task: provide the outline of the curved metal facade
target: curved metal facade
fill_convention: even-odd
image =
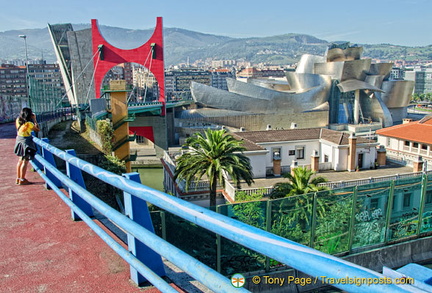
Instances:
[[[364,121],[370,121],[381,122],[384,127],[393,125],[393,121],[398,121],[404,118],[414,85],[412,81],[388,81],[392,67],[392,63],[371,64],[371,59],[361,59],[363,47],[349,47],[349,44],[342,44],[328,50],[325,57],[313,55],[303,55],[295,72],[286,72],[286,81],[257,79],[250,79],[246,82],[227,78],[228,92],[195,83],[191,85],[192,95],[195,101],[206,107],[267,115],[278,114],[303,114],[312,111],[327,111],[330,115],[327,120],[333,123],[360,123]],[[312,117],[311,124],[323,125],[322,115],[316,120]]]
[[[345,49],[339,48],[333,48],[328,50],[326,56],[327,62],[344,61],[352,60],[356,60],[360,59],[363,51],[363,47],[350,47]]]

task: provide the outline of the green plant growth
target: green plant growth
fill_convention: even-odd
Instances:
[[[316,217],[316,226],[315,237],[313,244],[315,248],[326,253],[332,254],[348,250],[349,236],[348,234],[352,210],[352,198],[348,196],[331,195],[325,199],[326,205],[326,209],[325,213]]]
[[[216,270],[216,234],[208,230],[168,212],[166,212],[166,231],[167,241],[207,265]]]
[[[126,166],[125,162],[121,160],[117,157],[109,154],[104,156],[105,160],[102,160],[99,165],[99,167],[116,174],[119,175],[126,173]]]
[[[108,155],[111,154],[113,147],[113,138],[114,130],[111,124],[108,120],[98,120],[96,126],[97,124],[97,131],[100,136],[102,145],[102,149],[104,153]]]
[[[257,190],[259,191],[249,194],[243,191],[238,191],[236,194],[236,204],[231,205],[235,218],[244,223],[265,230],[266,228],[266,207],[267,201],[263,200],[265,190]],[[222,240],[223,246],[222,267],[224,273],[229,274],[239,271],[245,271],[245,267],[248,271],[254,270],[263,269],[266,257],[233,242],[225,239]]]
[[[304,232],[311,223],[311,217],[314,206],[314,202],[316,202],[316,212],[318,216],[323,216],[326,210],[325,202],[319,198],[314,199],[313,192],[315,192],[328,189],[325,187],[318,186],[318,183],[326,182],[325,178],[320,176],[313,178],[312,177],[316,172],[304,167],[299,167],[294,170],[293,174],[288,173],[283,176],[289,180],[289,182],[280,182],[276,184],[273,191],[270,195],[270,198],[290,198],[289,200],[285,200],[273,203],[280,206],[277,212],[278,216],[275,220],[276,225],[274,228],[281,233],[284,225],[288,225],[288,227],[297,226]]]
[[[198,133],[188,138],[184,146],[186,150],[177,160],[177,164],[175,172],[174,179],[185,179],[187,189],[192,182],[199,182],[204,176],[210,181],[210,206],[216,206],[216,194],[218,182],[225,188],[225,173],[232,178],[237,187],[240,187],[240,181],[244,180],[249,186],[253,181],[252,169],[249,158],[243,154],[244,148],[241,141],[236,140],[233,136],[229,134],[224,130],[215,130],[207,129],[204,134]]]
[[[432,102],[432,93],[424,93],[422,94],[414,93],[412,96],[411,102],[417,102],[415,103],[422,102]]]
[[[399,239],[411,236],[416,234],[417,230],[418,222],[417,217],[402,217],[400,221],[395,225],[394,224],[392,239]]]
[[[311,225],[313,212],[314,198],[314,194],[302,195],[292,196],[272,201],[271,216],[271,232],[282,237],[307,245],[310,245],[311,229]]]
[[[319,183],[327,182],[327,179],[321,176],[313,177],[315,174],[315,172],[308,168],[304,167],[299,167],[294,169],[293,174],[289,173],[284,174],[283,177],[288,179],[290,182],[280,182],[275,184],[273,192],[270,194],[270,198],[274,199],[292,196],[294,195],[305,194],[318,191],[325,190],[328,188],[324,186],[318,186]]]
[[[236,192],[236,201],[242,204],[233,204],[233,210],[235,215],[238,220],[247,224],[258,228],[265,229],[265,207],[266,201],[260,201],[263,197],[264,191],[259,191],[255,193],[249,195],[242,191]]]
[[[123,202],[123,192],[119,189],[114,187],[109,184],[102,181],[96,177],[91,176],[87,174],[85,176],[85,180],[86,186],[89,191],[108,204],[112,207],[119,210],[119,202]],[[100,155],[98,161],[96,165],[106,170],[114,173],[120,175],[126,172],[125,163],[118,159],[117,157],[109,155]]]

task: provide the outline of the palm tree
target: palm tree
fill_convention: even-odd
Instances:
[[[310,223],[310,217],[312,214],[314,202],[314,196],[307,193],[319,192],[317,191],[328,190],[328,188],[324,186],[318,186],[319,183],[326,182],[326,178],[319,176],[312,178],[315,172],[308,168],[304,167],[298,167],[294,169],[293,174],[287,173],[283,176],[289,180],[289,182],[282,182],[276,183],[273,190],[270,195],[270,198],[275,199],[288,197],[292,197],[294,201],[288,201],[293,205],[292,208],[293,213],[284,215],[285,204],[289,203],[286,201],[280,201],[281,222],[287,221],[289,223],[297,222],[303,228]],[[322,199],[318,198],[316,200],[316,213],[320,216],[324,215],[326,208],[326,204]]]
[[[184,153],[176,160],[177,164],[175,172],[174,179],[185,179],[187,189],[191,183],[199,181],[205,174],[210,183],[210,206],[216,206],[216,189],[219,181],[225,188],[225,180],[224,173],[230,176],[239,189],[240,187],[240,181],[243,180],[249,185],[253,183],[253,176],[249,158],[243,154],[244,148],[241,141],[236,140],[233,136],[229,134],[224,130],[215,130],[207,129],[203,134],[197,133],[193,136],[189,137],[184,145],[188,150]]]
[[[319,176],[312,178],[315,172],[308,168],[304,167],[298,167],[294,169],[293,174],[289,173],[284,174],[283,177],[288,179],[290,182],[282,182],[276,183],[272,192],[270,196],[272,198],[278,198],[287,197],[295,195],[305,194],[318,191],[325,190],[328,188],[317,185],[327,181],[327,179],[321,176]]]

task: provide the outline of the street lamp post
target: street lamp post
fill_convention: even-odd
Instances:
[[[26,38],[28,37],[25,35],[19,35],[19,37],[24,39],[25,45],[25,57],[26,75],[26,86],[28,101],[30,107],[31,107],[30,98],[30,90],[29,77],[28,60],[28,52]]]

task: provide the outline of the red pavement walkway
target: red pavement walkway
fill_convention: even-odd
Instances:
[[[70,211],[64,202],[52,191],[44,189],[43,181],[37,173],[29,171],[27,179],[35,184],[24,186],[15,185],[17,157],[12,153],[15,141],[15,132],[13,124],[0,124],[0,292],[133,292],[160,292],[155,289],[139,289],[129,280],[129,265],[122,259],[83,222],[72,222]]]

